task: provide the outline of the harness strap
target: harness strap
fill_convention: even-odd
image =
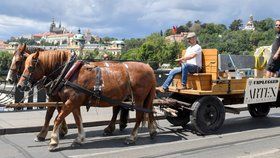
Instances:
[[[99,106],[100,99],[102,90],[101,72],[101,68],[97,66],[96,68],[95,66],[96,71],[96,75],[95,84],[93,90],[94,95],[96,100],[95,105],[98,106]],[[91,99],[93,95],[91,95],[90,99],[88,103],[87,105],[86,103],[86,108],[88,112],[91,106]]]
[[[50,87],[48,93],[48,94],[52,94],[53,92],[58,86],[66,74],[68,70],[69,70],[76,60],[77,55],[76,55],[74,51],[71,50],[71,55],[70,59],[66,65],[64,67],[61,73],[57,79],[53,81],[53,83]]]
[[[115,100],[107,97],[101,94],[100,96],[95,96],[95,93],[76,84],[69,81],[65,81],[64,85],[67,86],[71,87],[81,92],[96,98],[100,97],[100,100],[108,103],[113,105],[117,105],[122,107],[126,109],[139,111],[149,113],[153,113],[153,111],[152,110],[139,107],[130,105],[130,104],[125,103],[118,100]]]
[[[130,76],[128,70],[128,66],[127,65],[123,63],[126,69],[126,72],[128,80],[128,84],[131,96],[132,104],[133,107],[135,104],[134,95],[132,89],[130,78]]]

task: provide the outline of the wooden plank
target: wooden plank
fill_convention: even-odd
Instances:
[[[62,102],[31,102],[27,103],[15,103],[6,105],[6,108],[10,108],[23,107],[57,107],[62,106],[65,104]]]
[[[225,92],[221,91],[220,92],[216,92],[209,90],[211,91],[192,90],[191,89],[183,90],[177,89],[174,87],[169,87],[169,91],[172,92],[183,94],[196,95],[213,95],[211,96],[216,95],[225,95],[240,94],[244,94],[244,90],[234,90],[230,91],[230,93]]]

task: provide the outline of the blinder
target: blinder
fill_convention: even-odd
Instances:
[[[30,90],[32,86],[35,82],[36,84],[36,80],[35,80],[31,77],[34,72],[34,71],[36,67],[39,62],[39,59],[37,58],[33,58],[32,61],[32,65],[27,68],[29,72],[29,73],[28,75],[22,74],[22,77],[26,78],[25,79],[24,83],[24,87],[27,88],[27,86]]]

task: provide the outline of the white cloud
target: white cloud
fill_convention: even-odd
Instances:
[[[43,0],[39,1],[33,0],[2,0],[0,11],[0,32],[1,38],[9,38],[9,36],[14,35],[43,32],[48,31],[51,20],[53,17],[58,23],[61,19],[62,25],[75,32],[77,28],[90,28],[93,32],[102,36],[129,37],[145,36],[153,32],[169,28],[173,25],[181,25],[190,21],[199,20],[203,22],[207,22],[222,23],[228,25],[235,19],[241,19],[245,22],[252,13],[254,18],[258,20],[270,17],[279,19],[278,0],[258,0],[257,2],[253,0],[191,0],[81,0]]]

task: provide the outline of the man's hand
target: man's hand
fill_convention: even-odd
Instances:
[[[277,60],[279,58],[279,54],[277,52],[273,57],[274,60]]]

